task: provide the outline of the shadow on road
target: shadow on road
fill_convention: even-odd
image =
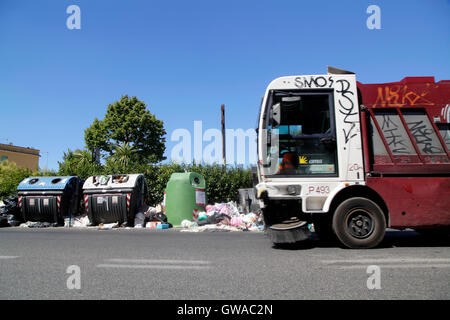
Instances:
[[[439,236],[423,235],[411,230],[412,231],[399,231],[387,231],[384,239],[376,249],[381,249],[401,247],[450,247],[450,235],[444,236]],[[295,243],[289,244],[279,244],[273,245],[273,249],[286,250],[305,250],[317,248],[345,248],[337,241],[329,241],[331,240],[324,241],[320,239],[314,232],[309,239]]]

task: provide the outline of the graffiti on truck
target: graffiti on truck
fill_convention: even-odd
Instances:
[[[394,115],[382,115],[381,128],[384,136],[389,147],[393,154],[409,154],[410,151],[406,142],[405,136],[400,129],[401,127],[394,121],[395,117]]]
[[[443,153],[443,149],[433,143],[433,139],[434,131],[431,127],[427,127],[427,124],[422,120],[418,120],[420,121],[408,122],[407,124],[409,128],[411,133],[415,140],[417,145],[423,154],[439,154]]]
[[[411,88],[406,85],[393,85],[389,86],[379,86],[377,89],[377,97],[375,103],[376,106],[387,107],[393,107],[414,106],[416,105],[431,106],[436,104],[429,100],[425,97],[429,94],[430,87],[426,90],[420,93],[417,92]]]
[[[299,77],[295,78],[294,83],[297,88],[332,88],[335,83],[336,86],[335,91],[337,94],[338,112],[344,115],[344,128],[342,129],[346,145],[353,138],[357,136],[356,129],[356,125],[359,120],[359,114],[354,102],[355,93],[351,86],[349,81],[344,79],[335,80],[332,76],[324,77],[326,76],[318,76],[316,77],[313,76],[309,77]]]

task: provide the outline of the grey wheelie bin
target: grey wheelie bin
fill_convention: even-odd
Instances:
[[[67,177],[30,177],[23,180],[18,186],[18,202],[24,221],[48,222],[55,223],[62,225],[65,217],[76,215],[80,208],[80,203],[82,192],[82,180],[78,177],[72,175]]]
[[[144,175],[140,174],[118,174],[116,175],[106,175],[89,177],[85,182],[83,186],[83,195],[84,205],[91,224],[93,225],[113,223],[119,223],[119,225],[133,227],[134,225],[134,218],[137,211],[143,204],[147,190],[147,186]]]

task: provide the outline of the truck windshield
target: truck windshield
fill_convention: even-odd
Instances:
[[[291,175],[300,176],[320,175],[331,176],[337,176],[336,145],[336,138],[333,108],[333,92],[298,92],[273,90],[268,98],[265,114],[265,127],[267,131],[267,161],[273,168],[273,161],[277,162],[276,170],[274,174],[287,176]]]

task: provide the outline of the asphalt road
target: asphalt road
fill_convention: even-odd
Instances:
[[[448,238],[443,240],[428,240],[412,231],[389,231],[380,248],[368,250],[348,250],[333,244],[325,244],[313,237],[298,245],[276,249],[261,232],[216,232],[188,233],[177,230],[101,230],[55,228],[41,229],[2,228],[0,232],[0,299],[222,299],[268,299],[272,300],[307,299],[450,299],[450,242]],[[368,269],[369,265],[376,265],[379,269]]]

